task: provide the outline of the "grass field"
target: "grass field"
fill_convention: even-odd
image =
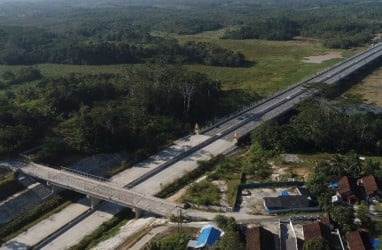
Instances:
[[[188,67],[193,70],[208,74],[212,79],[216,79],[221,81],[226,89],[242,88],[256,91],[262,95],[268,95],[274,92],[299,81],[334,64],[343,59],[332,59],[319,64],[306,63],[302,61],[305,57],[319,55],[335,51],[340,52],[343,57],[347,57],[354,53],[353,51],[341,50],[333,50],[323,47],[320,42],[313,40],[277,41],[253,40],[228,40],[219,39],[223,31],[215,31],[211,32],[206,32],[194,35],[173,36],[181,43],[188,41],[198,41],[216,43],[222,47],[243,53],[247,60],[254,62],[254,65],[243,68],[217,67],[198,65],[189,65]]]
[[[372,74],[363,79],[360,83],[355,85],[344,94],[357,94],[361,95],[363,99],[365,99],[367,103],[373,104],[377,106],[382,108],[382,67],[376,69]]]

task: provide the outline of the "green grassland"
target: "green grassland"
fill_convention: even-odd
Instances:
[[[353,54],[355,51],[343,50],[334,50],[325,48],[319,41],[308,39],[302,39],[291,41],[242,40],[219,39],[223,31],[218,31],[206,32],[194,35],[183,35],[173,36],[181,43],[188,41],[198,41],[215,43],[222,47],[243,53],[246,59],[254,63],[252,66],[236,68],[198,65],[188,65],[190,69],[204,73],[208,75],[213,79],[219,80],[223,83],[225,88],[230,89],[242,88],[256,91],[262,95],[267,95],[306,78],[344,59],[332,59],[319,64],[306,63],[302,61],[305,57],[319,55],[334,51],[341,52],[343,57],[347,57]]]

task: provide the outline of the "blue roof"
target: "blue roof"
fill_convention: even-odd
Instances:
[[[334,182],[333,182],[329,184],[329,187],[336,189],[338,189],[338,183]]]
[[[222,232],[212,226],[207,226],[203,228],[202,228],[201,232],[197,241],[196,247],[198,248],[203,247],[207,245],[209,246],[213,246],[219,239],[221,235]]]
[[[281,195],[284,196],[288,196],[289,194],[287,190],[285,190],[281,192]]]
[[[379,247],[380,243],[378,239],[374,239],[372,242],[372,245],[373,249],[379,249]]]

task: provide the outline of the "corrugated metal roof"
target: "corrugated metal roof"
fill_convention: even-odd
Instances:
[[[215,228],[212,226],[206,226],[201,229],[201,232],[197,241],[197,243],[195,247],[198,248],[203,247],[207,245],[209,246],[213,246],[219,239],[222,233],[219,229]]]

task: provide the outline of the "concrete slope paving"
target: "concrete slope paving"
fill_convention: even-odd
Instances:
[[[106,203],[101,204],[97,211],[96,211],[74,226],[59,236],[54,240],[45,246],[40,249],[49,250],[60,250],[67,249],[79,243],[82,239],[85,236],[92,232],[105,222],[109,220],[123,208],[119,206],[114,204],[104,202]]]
[[[174,145],[167,148],[141,162],[136,164],[130,168],[123,171],[112,177],[111,181],[117,185],[122,187],[135,180],[148,172],[173,158],[187,150],[210,138],[209,136],[201,135],[193,135],[186,137],[174,141]]]
[[[49,235],[62,227],[62,225],[66,225],[72,221],[74,216],[78,216],[85,212],[89,209],[89,200],[84,198],[80,200],[76,203],[70,205],[65,208],[60,212],[53,215],[42,221],[16,237],[7,242],[3,245],[2,249],[15,249],[15,246],[21,246],[30,247],[34,246],[43,240]]]

